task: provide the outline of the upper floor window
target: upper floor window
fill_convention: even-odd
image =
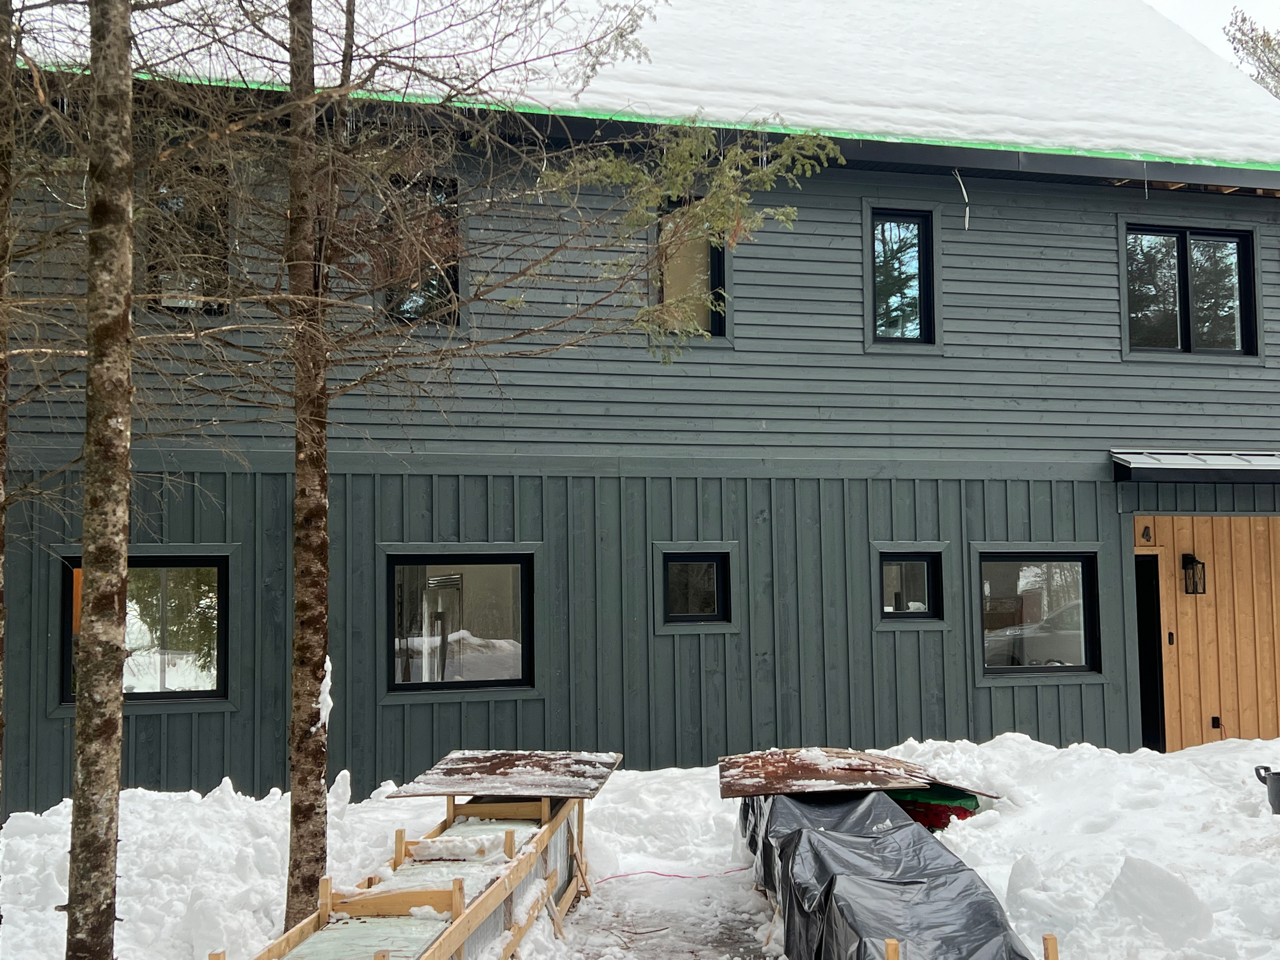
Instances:
[[[128,656],[124,663],[123,688],[127,699],[179,699],[226,696],[227,559],[219,557],[150,557],[130,559],[126,603],[125,640]],[[64,703],[75,698],[74,653],[79,638],[82,573],[78,557],[67,561],[63,586],[64,660],[62,692]]]
[[[426,177],[410,182],[397,180],[390,185],[383,213],[385,248],[380,251],[380,290],[384,308],[388,315],[409,324],[431,322],[449,325],[457,322],[460,291],[460,270],[461,239],[457,181],[448,178]]]
[[[164,180],[156,178],[147,183],[140,199],[136,246],[144,271],[142,286],[146,302],[170,312],[219,313],[225,311],[230,288],[230,255],[228,185],[226,171],[216,168],[209,170],[195,166],[168,169]]]
[[[872,214],[874,339],[878,341],[934,343],[931,216],[925,212],[874,210]]]
[[[1130,226],[1126,238],[1126,262],[1129,340],[1130,349],[1178,352],[1216,352],[1252,355],[1257,353],[1251,243],[1248,235],[1208,231]]]
[[[683,236],[679,222],[668,218],[662,225],[659,237],[659,302],[683,300],[692,311],[694,326],[712,336],[726,336],[726,260],[724,247],[704,236]]]
[[[391,688],[448,688],[486,686],[527,686],[532,684],[532,558],[527,555],[479,556],[398,557],[391,560]]]

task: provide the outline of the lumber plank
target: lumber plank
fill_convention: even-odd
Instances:
[[[571,882],[566,888],[559,901],[555,906],[555,912],[560,920],[564,918],[572,907],[579,891],[577,885]]]
[[[885,939],[885,960],[899,960],[900,956],[900,947],[899,942],[895,939]]]
[[[279,960],[327,923],[327,916],[322,922],[320,912],[317,911],[297,924],[255,956],[252,960]]]
[[[461,918],[455,920],[450,926],[432,945],[419,960],[442,960],[453,955],[466,940],[534,868],[542,851],[575,807],[570,803],[563,803],[550,822],[536,834],[532,848],[517,859],[468,906]]]
[[[496,802],[469,802],[457,806],[457,815],[481,819],[541,820],[542,806],[538,801]]]
[[[346,896],[337,896],[333,902],[333,911],[353,916],[375,917],[408,916],[412,908],[429,907],[440,913],[450,913],[456,917],[461,913],[453,914],[455,903],[455,891],[451,889],[409,889],[385,891],[366,891]]]
[[[1042,939],[1044,954],[1044,960],[1059,960],[1058,945],[1056,936],[1052,934],[1044,934]]]
[[[509,960],[515,953],[525,935],[536,921],[541,911],[543,910],[549,896],[548,889],[544,887],[529,912],[523,923],[511,925],[508,929],[511,936],[500,952],[499,960]]]

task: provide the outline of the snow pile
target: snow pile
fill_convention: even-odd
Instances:
[[[968,821],[953,823],[941,836],[948,846],[979,872],[1004,903],[1015,928],[1033,949],[1044,932],[1058,934],[1063,956],[1147,960],[1166,957],[1280,958],[1280,817],[1273,817],[1252,768],[1260,763],[1280,767],[1280,741],[1223,741],[1162,756],[1146,750],[1124,755],[1085,744],[1059,750],[1017,734],[1007,734],[985,744],[909,741],[889,753],[925,765],[934,776],[998,793],[1004,797]]]
[[[282,931],[288,844],[288,797],[275,790],[261,801],[236,793],[227,780],[207,795],[128,790],[122,794],[116,944],[120,960],[204,960],[210,951],[227,948],[229,960],[249,958]],[[0,834],[0,955],[7,960],[53,960],[64,955],[66,916],[53,908],[66,902],[71,804],[68,799],[42,815],[12,813]],[[443,816],[444,800],[429,799],[385,800],[393,785],[384,785],[369,802],[350,804],[349,777],[343,772],[330,792],[329,864],[338,887],[351,887],[392,855],[396,827],[425,832]]]
[[[1061,750],[1008,733],[985,744],[910,741],[887,753],[925,766],[933,776],[1002,795],[971,820],[951,824],[941,838],[987,881],[1036,956],[1041,933],[1057,933],[1064,957],[1116,960],[1280,958],[1280,817],[1272,817],[1252,768],[1259,763],[1280,767],[1280,741],[1225,741],[1164,756],[1145,751],[1125,755],[1083,744]],[[588,808],[586,837],[597,896],[582,902],[566,925],[567,942],[556,941],[544,915],[520,944],[524,960],[750,956],[761,952],[756,932],[767,933],[772,911],[753,889],[748,857],[736,832],[737,803],[719,799],[716,769],[617,772]],[[227,782],[205,797],[131,790],[123,795],[118,954],[122,960],[203,960],[209,950],[227,947],[230,960],[249,958],[280,930],[287,847],[287,799],[276,793],[257,801],[237,794]],[[63,953],[64,918],[52,908],[65,901],[70,803],[66,802],[42,815],[14,814],[0,833],[0,956],[22,960],[54,960]],[[365,803],[349,804],[349,782],[344,773],[330,793],[330,869],[339,888],[351,886],[391,856],[394,829],[423,832],[440,819],[444,802],[430,798],[388,800],[389,783]]]

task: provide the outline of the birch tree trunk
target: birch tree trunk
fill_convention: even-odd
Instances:
[[[124,639],[129,519],[132,382],[131,377],[131,321],[133,182],[129,0],[89,0],[91,96],[88,147],[88,223],[86,277],[87,360],[86,364],[83,502],[81,630],[75,660],[76,706],[66,958],[70,960],[113,960],[116,910],[116,876],[123,707],[122,673],[126,652]]]
[[[291,823],[289,875],[285,925],[287,929],[315,911],[327,857],[327,822],[326,785],[327,731],[321,723],[318,704],[327,651],[329,561],[327,446],[327,353],[317,240],[318,205],[312,0],[289,0],[291,94],[295,103],[290,122],[289,213],[286,246],[290,317],[294,335],[295,481],[293,559],[294,602],[290,744]]]
[[[10,271],[13,242],[14,161],[16,149],[16,71],[12,0],[0,0],[0,795],[3,789],[4,701],[4,660],[7,611],[4,592],[5,526],[7,486],[9,365],[8,352],[10,333]]]

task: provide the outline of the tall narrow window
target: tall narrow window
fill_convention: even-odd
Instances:
[[[221,558],[132,558],[129,563],[125,637],[128,654],[124,665],[123,686],[127,699],[180,699],[226,695],[226,560]],[[74,700],[74,652],[80,632],[81,567],[78,559],[68,561],[63,590],[64,642],[63,700]]]
[[[679,301],[691,313],[694,326],[714,337],[726,336],[726,260],[724,247],[703,235],[682,237],[681,223],[669,218],[662,226],[659,238],[659,298],[661,302]]]
[[[1255,354],[1257,342],[1251,264],[1251,248],[1247,236],[1175,229],[1132,227],[1126,236],[1126,265],[1130,348],[1137,350]]]
[[[477,558],[394,558],[391,570],[391,687],[397,688],[531,685],[532,565],[528,555]]]
[[[461,244],[457,181],[448,178],[426,177],[409,183],[397,181],[389,187],[383,217],[384,248],[381,252],[381,294],[387,315],[412,325],[424,322],[448,325],[457,323],[460,292],[460,266]]]
[[[1030,670],[1096,670],[1098,638],[1096,562],[1094,556],[1047,554],[1034,555],[990,554],[981,556],[982,616],[984,663],[987,672]]]
[[[230,255],[228,187],[225,170],[176,167],[167,171],[166,180],[154,179],[141,194],[138,234],[139,261],[144,268],[143,302],[166,311],[220,313],[226,309],[230,283]]]
[[[931,224],[929,214],[914,212],[874,211],[872,217],[874,323],[876,340],[924,343],[934,343],[934,330],[931,258]]]

